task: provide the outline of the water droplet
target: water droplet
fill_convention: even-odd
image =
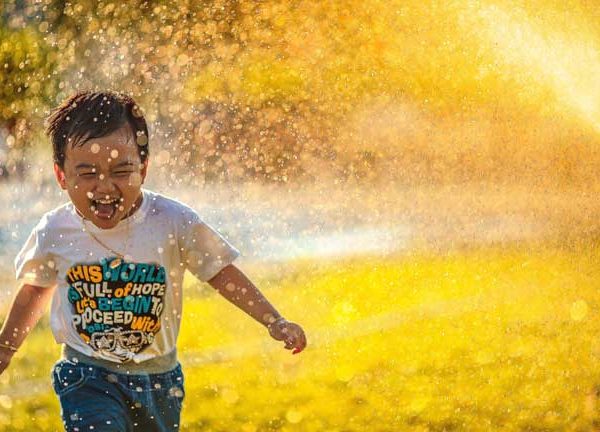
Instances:
[[[118,379],[116,375],[112,374],[108,374],[106,378],[108,382],[115,383],[119,380]]]
[[[132,109],[132,112],[133,116],[138,117],[138,118],[143,116],[142,112],[138,106],[136,105],[134,105]]]
[[[6,395],[0,395],[0,406],[3,408],[8,410],[12,408],[13,404],[11,397]]]
[[[136,138],[136,142],[138,146],[146,146],[148,143],[148,139],[146,135],[142,133],[143,134],[138,134]]]
[[[221,394],[221,396],[224,401],[229,404],[233,404],[237,402],[240,398],[239,394],[233,389],[224,389]]]
[[[267,313],[262,316],[263,322],[271,324],[272,323],[276,321],[275,317],[271,313]]]
[[[584,300],[577,300],[572,304],[571,308],[570,313],[572,320],[577,321],[581,321],[587,316],[589,308],[587,304]]]
[[[169,395],[172,397],[176,397],[180,398],[183,397],[183,392],[179,387],[175,386],[174,386],[169,389]]]
[[[288,410],[286,414],[286,418],[288,422],[294,424],[298,423],[302,420],[303,416],[303,415],[299,410],[291,409],[289,410]]]

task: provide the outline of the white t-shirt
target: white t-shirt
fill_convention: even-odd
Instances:
[[[186,268],[202,281],[208,281],[238,256],[240,252],[201,219],[193,209],[177,201],[144,189],[141,208],[112,229],[103,230],[80,218],[71,202],[45,214],[30,235],[15,261],[17,279],[21,282],[55,290],[52,301],[50,321],[56,343],[64,343],[87,356],[119,363],[130,360],[137,363],[166,355],[175,349],[182,313],[182,281]],[[109,249],[124,255],[123,260]]]

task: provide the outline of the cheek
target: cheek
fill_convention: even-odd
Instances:
[[[68,188],[78,190],[82,187],[80,183],[81,183],[79,177],[75,176],[70,176],[66,178],[66,184]]]
[[[76,193],[82,194],[95,188],[95,184],[94,180],[82,178],[77,176],[73,176],[67,180],[67,187]]]
[[[142,177],[140,173],[136,172],[133,172],[129,177],[128,182],[128,186],[135,187],[140,187],[142,184]]]

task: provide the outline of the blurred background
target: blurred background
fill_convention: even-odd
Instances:
[[[306,326],[310,348],[292,361],[249,320],[191,280],[188,285],[191,314],[211,318],[184,328],[179,348],[189,363],[190,389],[182,427],[192,430],[591,430],[598,427],[596,403],[599,352],[594,313],[600,302],[598,280],[600,119],[600,6],[594,0],[312,1],[109,1],[7,0],[0,5],[0,198],[0,263],[4,309],[14,291],[12,260],[40,215],[67,200],[53,181],[51,145],[42,132],[48,111],[78,89],[108,89],[130,93],[142,108],[150,127],[150,171],[146,186],[190,203],[242,251],[240,264],[284,314]],[[46,373],[58,351],[41,342],[50,332],[43,322],[9,373],[0,377],[0,422],[6,430],[24,430],[34,418],[43,418],[51,431],[58,414]],[[247,361],[257,361],[257,373],[233,382],[229,373]],[[28,357],[48,356],[43,368]]]

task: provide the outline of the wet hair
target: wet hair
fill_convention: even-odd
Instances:
[[[66,147],[69,143],[72,147],[85,144],[88,140],[105,136],[128,124],[132,132],[142,163],[148,158],[148,131],[146,121],[139,107],[131,97],[124,94],[111,91],[94,92],[90,91],[81,91],[69,97],[51,112],[46,121],[46,133],[52,141],[54,162],[62,169],[64,169]]]

